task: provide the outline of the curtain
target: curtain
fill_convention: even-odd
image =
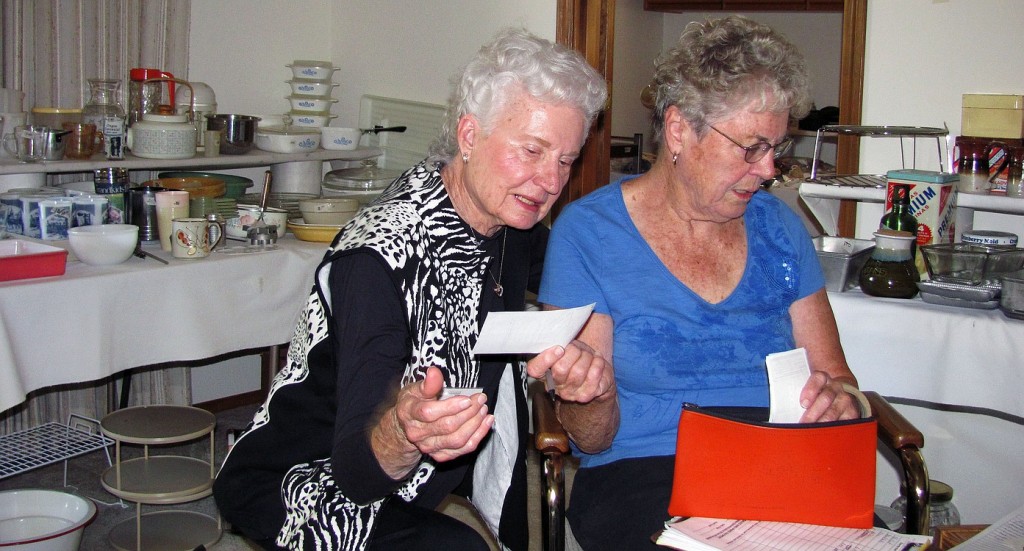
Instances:
[[[19,89],[25,93],[24,109],[29,112],[33,106],[48,107],[81,108],[89,99],[88,78],[121,79],[121,104],[127,106],[127,83],[129,69],[136,67],[155,68],[170,72],[180,78],[187,78],[190,11],[191,0],[0,0],[0,87]],[[90,384],[44,391],[31,397],[21,406],[0,414],[0,433],[7,433],[52,421],[66,422],[71,412],[98,420],[117,405],[117,386],[120,377]],[[132,375],[130,404],[187,404],[192,400],[188,367],[163,367],[159,369],[136,370]],[[92,174],[48,175],[48,184],[92,179]]]

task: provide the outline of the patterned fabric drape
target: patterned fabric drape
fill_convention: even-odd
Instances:
[[[187,79],[191,0],[0,0],[0,87],[20,89],[25,93],[24,109],[29,112],[33,106],[79,108],[89,100],[88,78],[120,79],[122,83],[122,105],[127,105],[128,70],[135,67],[158,68]],[[51,421],[66,422],[70,412],[98,419],[117,403],[113,385],[120,377],[90,385],[76,385],[73,390],[62,388],[39,393],[20,406],[0,414],[0,435]],[[132,376],[131,404],[186,404],[191,402],[190,376],[188,367],[172,367],[163,369],[141,370]],[[89,180],[92,174],[49,175],[48,183]]]

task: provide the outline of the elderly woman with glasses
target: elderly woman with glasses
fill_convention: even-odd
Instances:
[[[792,44],[768,27],[738,16],[688,24],[676,46],[657,61],[653,84],[657,100],[652,118],[659,156],[649,172],[608,185],[569,205],[557,219],[550,237],[539,298],[546,308],[567,308],[596,303],[595,311],[578,338],[611,363],[615,384],[586,404],[562,393],[560,383],[570,383],[582,372],[568,361],[550,359],[556,394],[556,411],[581,456],[581,467],[574,479],[568,516],[572,530],[584,549],[654,549],[650,538],[666,521],[679,417],[684,402],[705,406],[768,406],[769,400],[765,355],[801,347],[806,350],[811,370],[800,396],[804,422],[819,422],[860,417],[855,400],[843,387],[857,383],[845,359],[813,244],[800,219],[783,202],[762,190],[761,184],[775,174],[774,160],[789,147],[788,122],[807,113],[810,101],[805,61]]]

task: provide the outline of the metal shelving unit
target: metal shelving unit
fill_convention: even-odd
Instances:
[[[867,175],[863,174],[847,175],[838,175],[830,177],[818,178],[818,166],[822,141],[827,136],[879,137],[900,139],[900,146],[903,168],[916,168],[912,163],[910,167],[907,166],[907,155],[904,139],[910,139],[913,146],[910,159],[916,159],[917,138],[935,138],[939,162],[938,172],[946,172],[943,159],[947,157],[949,151],[943,152],[943,145],[949,133],[948,128],[896,126],[834,125],[824,125],[817,131],[809,181],[823,184],[843,186],[885,188],[886,180],[884,175]]]
[[[69,418],[68,424],[64,425],[56,422],[52,422],[6,435],[0,436],[0,479],[12,476],[65,460],[65,486],[67,482],[66,460],[103,448],[109,465],[111,461],[108,447],[115,442],[98,432],[99,422],[73,413]]]

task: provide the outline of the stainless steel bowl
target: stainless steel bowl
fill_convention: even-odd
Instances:
[[[207,116],[207,130],[218,130],[222,132],[220,147],[220,153],[228,155],[238,155],[247,153],[254,148],[256,130],[260,117],[249,115],[225,114]]]

